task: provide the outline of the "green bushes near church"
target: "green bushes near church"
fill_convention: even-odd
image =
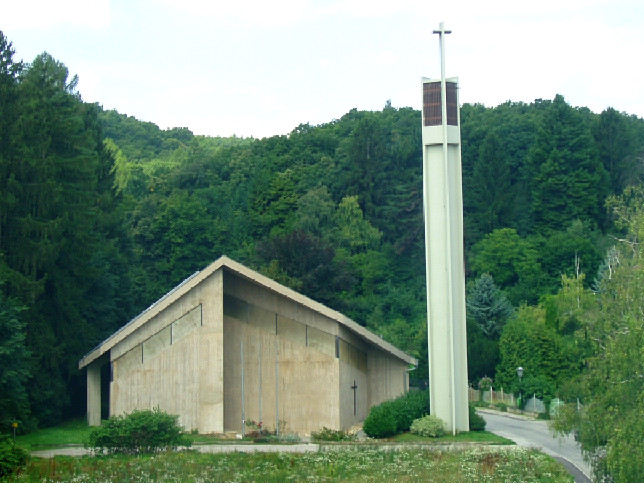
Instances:
[[[117,453],[134,454],[154,453],[163,450],[174,449],[181,446],[190,446],[190,442],[183,434],[183,428],[178,424],[178,415],[170,415],[157,408],[153,410],[136,410],[129,414],[111,417],[103,421],[100,427],[96,428],[89,436],[89,445],[96,454],[113,454]]]
[[[475,405],[469,404],[469,425],[470,431],[485,431],[486,422],[483,417],[476,413]]]
[[[441,419],[433,415],[425,415],[427,416],[414,420],[410,428],[411,433],[426,437],[439,437],[445,435],[445,424]]]
[[[429,391],[410,391],[407,393],[397,398],[372,407],[369,414],[363,424],[363,430],[369,437],[376,438],[384,438],[409,430],[413,421],[422,417],[429,413]]]
[[[384,438],[392,436],[397,433],[396,428],[396,422],[393,413],[390,408],[390,404],[382,404],[372,407],[368,415],[363,424],[363,430],[370,438]]]
[[[372,407],[369,414],[363,424],[363,430],[370,438],[385,438],[411,430],[414,424],[418,431],[427,432],[429,436],[436,437],[440,435],[439,424],[433,419],[424,418],[429,414],[429,391],[409,391],[407,394]],[[470,431],[483,431],[486,424],[485,420],[476,413],[474,406],[469,405],[469,417]],[[414,433],[424,435],[419,432]]]

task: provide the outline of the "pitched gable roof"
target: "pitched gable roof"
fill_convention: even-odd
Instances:
[[[225,256],[222,256],[203,270],[196,272],[181,283],[93,349],[79,361],[79,368],[81,369],[108,352],[112,348],[165,309],[215,272],[221,269],[228,271],[289,299],[338,322],[367,342],[381,349],[410,364],[417,365],[418,361],[386,341],[382,339],[344,315],[289,288],[280,284],[265,276]]]

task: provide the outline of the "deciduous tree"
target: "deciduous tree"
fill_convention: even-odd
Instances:
[[[641,243],[644,232],[644,189],[640,186],[626,189],[623,196],[609,199],[609,206],[619,226],[626,230],[626,235],[611,255],[610,270],[605,272],[598,291],[600,315],[581,318],[582,325],[578,332],[580,343],[590,345],[590,355],[583,375],[586,395],[584,410],[578,413],[573,406],[563,410],[555,425],[555,429],[565,432],[575,431],[584,452],[591,460],[596,478],[625,482],[638,481],[644,473],[644,460],[640,457],[644,450],[644,345],[644,272],[642,265],[644,253]]]

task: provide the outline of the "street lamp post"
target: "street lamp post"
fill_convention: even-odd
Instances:
[[[519,399],[520,403],[522,401],[521,386],[521,381],[523,376],[524,370],[525,369],[521,366],[520,366],[516,369],[519,380]]]

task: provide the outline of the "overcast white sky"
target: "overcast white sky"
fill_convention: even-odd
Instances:
[[[287,133],[301,123],[322,124],[338,118],[354,107],[363,110],[380,110],[389,98],[394,107],[421,107],[420,77],[440,77],[438,36],[432,34],[442,20],[452,32],[446,39],[446,75],[460,77],[460,101],[494,106],[507,100],[530,102],[538,98],[551,99],[559,92],[573,106],[586,106],[598,113],[609,106],[644,118],[644,0],[443,0],[117,0],[0,0],[0,28],[13,44],[17,58],[28,62],[45,50],[67,66],[80,80],[78,87],[83,99],[164,127],[186,126],[199,135],[261,137]]]

